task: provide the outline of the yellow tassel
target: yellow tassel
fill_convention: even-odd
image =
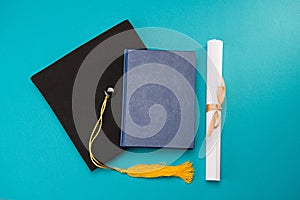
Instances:
[[[106,91],[106,95],[101,107],[99,120],[97,122],[93,130],[89,140],[89,150],[90,158],[94,165],[100,168],[114,170],[132,177],[152,178],[165,177],[178,177],[187,183],[191,183],[193,179],[194,169],[191,162],[188,161],[180,165],[176,166],[168,166],[160,164],[139,164],[134,166],[127,169],[122,169],[108,166],[102,163],[93,155],[92,151],[92,147],[93,143],[100,132],[102,127],[102,119],[106,106],[107,101],[110,96]]]
[[[134,166],[127,169],[123,169],[115,168],[113,169],[121,173],[124,173],[132,177],[152,178],[163,177],[178,177],[185,181],[187,183],[191,183],[193,179],[194,170],[191,162],[188,161],[178,166],[169,166],[157,164],[153,164],[149,165],[145,164],[139,164]]]

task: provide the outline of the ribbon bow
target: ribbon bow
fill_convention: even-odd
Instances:
[[[222,111],[222,107],[225,97],[226,93],[226,89],[224,80],[222,77],[221,82],[222,80],[222,85],[218,87],[217,95],[218,103],[219,104],[207,104],[206,107],[206,112],[215,111],[215,112],[212,117],[211,121],[208,127],[207,136],[208,137],[212,134],[213,130],[219,127],[221,123],[221,117],[219,113],[220,112]]]

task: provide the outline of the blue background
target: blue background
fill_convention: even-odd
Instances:
[[[296,199],[300,199],[300,133],[299,129],[300,97],[300,58],[299,54],[300,34],[300,1],[294,1],[199,1],[184,1],[180,0],[168,1],[157,0],[153,1],[95,1],[91,2],[69,1],[0,1],[0,52],[1,66],[0,81],[1,94],[0,103],[1,107],[0,124],[0,199],[61,199],[66,198],[83,199],[167,199]],[[89,171],[57,119],[38,91],[30,81],[29,77],[85,42],[126,18],[130,20],[135,27],[145,27],[149,26],[169,28],[183,33],[191,37],[204,46],[209,39],[218,38],[224,40],[224,74],[228,89],[226,122],[224,126],[222,138],[222,181],[219,183],[205,182],[205,160],[198,158],[200,139],[195,150],[187,152],[176,163],[189,159],[194,162],[196,171],[194,182],[189,185],[178,179],[135,179],[109,171],[98,170],[95,174]],[[205,134],[201,131],[199,138]]]

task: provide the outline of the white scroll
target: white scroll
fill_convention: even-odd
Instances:
[[[218,88],[222,87],[222,67],[223,41],[214,39],[207,42],[207,91],[206,98],[207,104],[216,105],[220,103],[218,100]],[[221,151],[221,124],[220,126],[215,127],[210,134],[206,136],[206,181],[220,181],[220,173]],[[221,120],[221,108],[218,112],[218,110],[210,111],[206,113],[206,131],[208,132],[211,121],[215,112],[219,115],[219,120]],[[224,93],[225,91],[225,85],[224,87]]]

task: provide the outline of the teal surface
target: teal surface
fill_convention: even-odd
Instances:
[[[299,49],[300,39],[300,1],[294,1],[200,1],[179,0],[169,1],[125,1],[121,0],[109,1],[62,1],[54,0],[49,2],[41,1],[0,1],[0,56],[1,62],[0,85],[1,93],[0,104],[1,108],[0,123],[0,199],[152,199],[300,199],[300,131],[299,127],[300,101],[300,53]],[[80,45],[127,17],[135,27],[160,27],[172,29],[188,35],[202,45],[206,47],[206,40],[217,38],[224,40],[224,75],[227,85],[227,114],[222,137],[222,181],[218,183],[205,181],[205,160],[198,158],[199,146],[204,135],[203,128],[200,128],[197,138],[197,148],[184,154],[175,164],[189,159],[194,163],[196,171],[194,182],[189,185],[178,179],[157,179],[149,180],[132,178],[109,171],[99,171],[91,174],[55,116],[38,91],[30,81],[29,77]]]

